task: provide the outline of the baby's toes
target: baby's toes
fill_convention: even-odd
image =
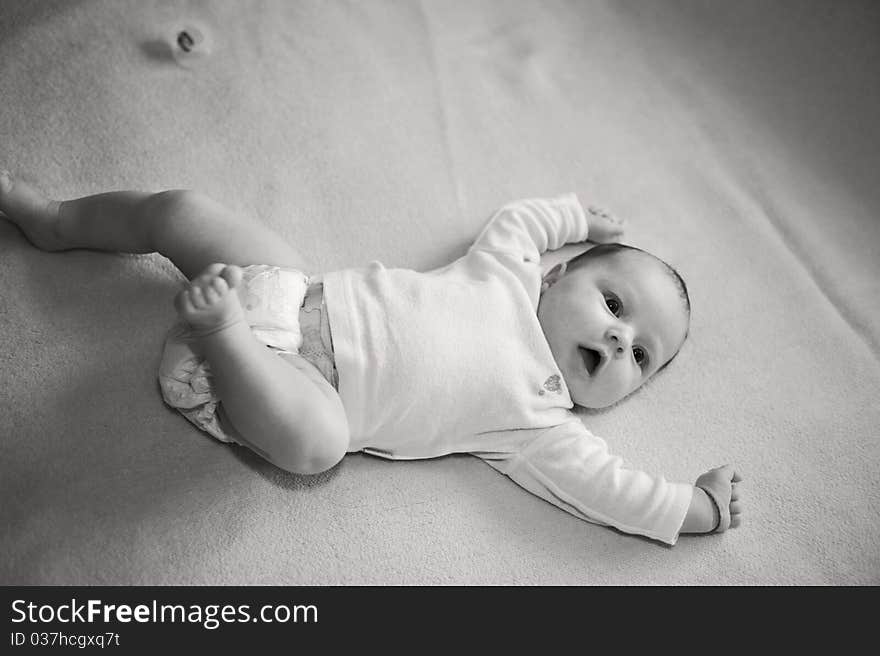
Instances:
[[[241,283],[243,275],[242,269],[235,265],[228,265],[219,274],[220,278],[226,282],[228,289],[233,289]]]
[[[190,314],[195,311],[190,294],[190,289],[188,288],[180,291],[174,298],[174,307],[179,314]]]
[[[216,304],[225,298],[229,291],[229,286],[226,280],[222,277],[218,275],[205,283],[202,287],[203,294],[206,301],[210,304]]]
[[[202,286],[199,284],[192,284],[188,292],[190,302],[193,307],[198,310],[203,309],[208,305]]]
[[[190,285],[194,287],[198,286],[203,288],[210,285],[213,280],[217,278],[220,273],[223,269],[225,265],[221,264],[212,264],[205,269],[191,280]]]
[[[212,282],[202,288],[203,297],[206,303],[206,306],[210,306],[214,305],[220,301],[224,295],[219,292],[214,286]]]
[[[206,282],[218,276],[224,269],[226,265],[222,263],[214,263],[209,265],[194,278],[193,282],[199,281]]]
[[[229,286],[226,280],[219,276],[211,280],[209,287],[212,294],[216,296],[217,299],[221,298],[227,294],[229,290]]]

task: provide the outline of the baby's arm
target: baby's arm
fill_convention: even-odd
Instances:
[[[567,194],[556,198],[520,200],[504,206],[492,216],[472,246],[470,251],[479,250],[522,257],[525,261],[537,263],[542,253],[560,248],[566,244],[582,242],[588,239],[598,243],[613,241],[622,237],[624,222],[608,212],[590,205],[585,212],[575,194]]]
[[[625,467],[622,459],[609,453],[605,441],[589,432],[578,419],[543,431],[536,437],[521,431],[517,432],[525,442],[517,452],[501,458],[483,457],[488,463],[531,492],[581,519],[614,527],[627,533],[639,534],[674,545],[690,507],[695,488],[689,484],[670,482],[661,477]]]
[[[613,526],[625,532],[643,535],[674,545],[680,533],[697,533],[720,532],[739,523],[740,505],[733,484],[741,480],[731,467],[723,467],[709,472],[698,478],[695,486],[667,481],[663,478],[624,467],[621,458],[611,455],[604,440],[590,433],[580,421],[575,420],[542,432],[537,438],[524,437],[527,441],[519,452],[502,458],[482,456],[490,465],[508,476],[524,488],[572,514],[588,521]],[[713,497],[722,509],[720,524],[714,510]]]
[[[681,533],[696,533],[723,532],[730,528],[736,527],[741,523],[742,501],[737,485],[742,479],[731,466],[727,465],[709,471],[698,478],[695,485],[691,503],[681,529]]]

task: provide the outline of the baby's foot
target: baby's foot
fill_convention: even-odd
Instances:
[[[190,324],[194,331],[194,336],[204,336],[218,332],[243,320],[244,316],[237,293],[233,291],[242,281],[242,270],[237,266],[218,263],[211,265],[189,283],[188,287],[179,293],[175,299],[175,306],[180,317]]]
[[[0,211],[21,229],[31,243],[42,250],[51,251],[63,250],[68,247],[58,233],[60,202],[48,199],[28,184],[15,178],[6,170],[0,170]]]
[[[625,222],[623,219],[617,217],[613,214],[599,207],[591,205],[587,209],[589,225],[589,234],[588,239],[596,243],[607,243],[616,241],[623,235]]]

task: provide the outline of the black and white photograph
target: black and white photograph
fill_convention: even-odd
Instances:
[[[295,587],[862,587],[880,585],[880,2],[854,0],[0,0],[0,585],[11,588],[196,587],[224,588]],[[45,645],[37,624],[83,616],[60,637],[98,645],[91,617],[104,621],[106,647],[126,644],[126,621],[162,621],[160,605],[100,606],[83,591],[65,607],[7,605],[11,645]],[[293,594],[274,622],[309,621],[311,610]]]

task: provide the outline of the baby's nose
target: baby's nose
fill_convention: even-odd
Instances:
[[[606,334],[606,339],[610,347],[612,357],[619,358],[623,356],[628,349],[627,338],[624,332],[616,328],[609,328]]]

